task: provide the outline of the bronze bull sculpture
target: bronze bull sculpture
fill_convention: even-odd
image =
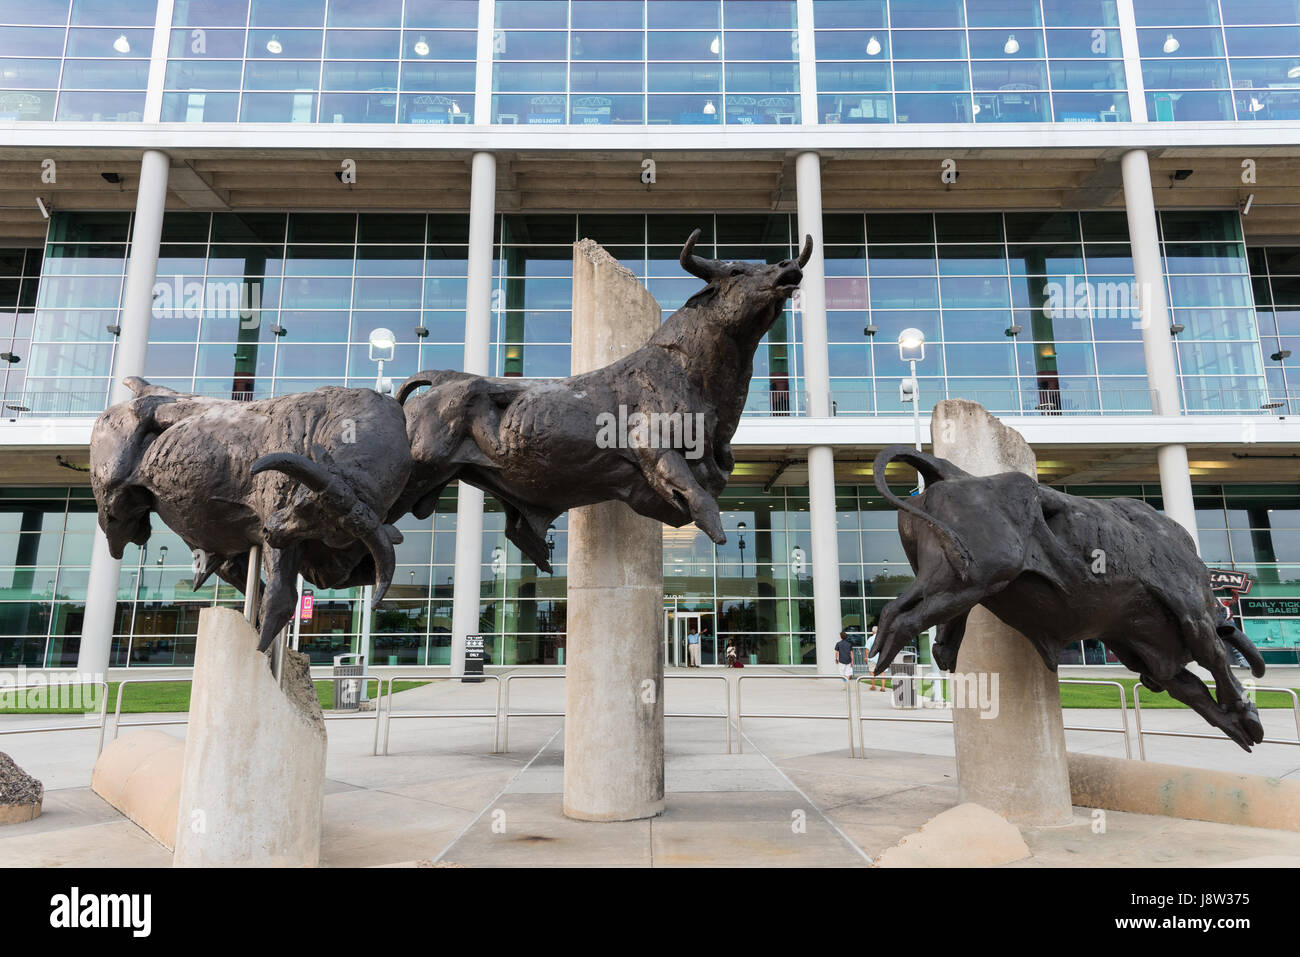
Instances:
[[[182,394],[133,376],[125,381],[136,397],[106,409],[95,421],[90,448],[91,481],[98,507],[98,520],[113,556],[120,559],[128,541],[143,546],[151,534],[149,515],[153,511],[195,552],[195,591],[214,574],[242,591],[246,584],[250,548],[262,545],[267,582],[258,616],[260,647],[264,651],[292,617],[297,603],[297,574],[323,589],[375,583],[373,605],[377,606],[391,582],[395,564],[394,545],[403,539],[387,516],[410,474],[410,458],[402,410],[394,400],[369,390],[326,387],[309,392],[247,403]]]
[[[876,675],[884,671],[904,645],[932,626],[938,626],[932,655],[941,669],[954,672],[969,610],[979,603],[1029,640],[1048,668],[1055,671],[1062,646],[1085,639],[1098,638],[1153,692],[1167,691],[1248,751],[1265,737],[1258,712],[1231,671],[1228,645],[1240,652],[1258,678],[1266,668],[1256,646],[1222,614],[1209,586],[1209,575],[1185,529],[1144,502],[1128,499],[1099,500],[1064,494],[1018,472],[976,478],[948,461],[897,444],[881,450],[873,465],[875,488],[899,510],[898,529],[916,580],[883,609],[878,623]],[[906,500],[894,495],[885,481],[885,469],[891,461],[905,461],[925,477],[925,492]],[[1218,700],[1185,665],[1192,660],[1208,670],[1216,681]]]
[[[406,411],[413,462],[411,480],[397,507],[422,519],[434,511],[440,492],[453,480],[464,481],[494,495],[504,505],[507,537],[542,570],[550,571],[545,532],[557,516],[570,508],[619,499],[639,513],[677,528],[692,521],[718,545],[726,541],[716,500],[735,465],[730,443],[740,419],[752,375],[754,353],[800,282],[813,247],[809,236],[798,259],[771,264],[706,260],[694,255],[698,229],[688,239],[679,257],[683,269],[708,283],[662,324],[643,347],[606,367],[560,380],[529,380],[480,377],[450,370],[415,373],[397,392]],[[645,424],[645,431],[623,443],[601,441],[602,426],[613,420]]]

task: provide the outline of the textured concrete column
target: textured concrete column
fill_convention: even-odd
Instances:
[[[979,695],[966,694],[966,707],[954,708],[954,732],[960,801],[977,803],[1003,815],[1015,824],[1061,825],[1070,823],[1072,813],[1062,714],[1056,673],[1048,669],[1028,641],[980,605],[970,611],[957,662],[957,678],[968,688],[986,689]],[[975,476],[1017,471],[1036,477],[1036,459],[1022,436],[1003,425],[978,404],[965,400],[944,400],[934,407],[931,425],[934,452]]]
[[[563,810],[568,817],[592,821],[634,820],[662,814],[664,806],[662,529],[658,522],[638,515],[622,502],[608,502],[569,510],[565,747]],[[607,365],[641,347],[661,324],[660,305],[632,274],[595,243],[585,239],[574,246],[572,373],[577,374]]]
[[[482,375],[490,374],[490,344],[492,320],[493,224],[495,213],[496,159],[493,153],[477,152],[472,159],[465,337],[464,371]],[[451,675],[463,675],[465,636],[480,632],[481,578],[484,492],[461,481],[457,487],[457,514],[451,648]]]
[[[256,652],[257,636],[242,615],[230,608],[208,608],[201,611],[195,658],[193,690],[177,812],[174,867],[219,866],[317,866],[319,860],[327,738],[324,721],[305,654],[285,651],[283,690],[272,675],[265,655]]]
[[[811,258],[804,268],[799,292],[804,340],[804,384],[810,416],[828,417],[831,413],[822,218],[820,155],[814,152],[803,152],[796,157],[796,172],[799,240],[811,235],[814,244]],[[814,446],[808,450],[810,530],[817,660],[819,674],[836,674],[834,651],[841,630],[840,581],[834,479],[834,458],[830,446]]]
[[[1182,409],[1174,342],[1170,330],[1171,324],[1151,182],[1148,154],[1143,150],[1132,150],[1122,155],[1121,166],[1131,248],[1140,307],[1141,328],[1148,383],[1153,395],[1153,411],[1159,415],[1181,415]],[[1165,513],[1185,528],[1199,547],[1186,449],[1182,444],[1158,448],[1157,456]]]
[[[130,398],[132,394],[122,381],[129,376],[144,374],[151,320],[170,159],[167,154],[156,150],[148,150],[143,153],[122,308],[119,320],[121,330],[115,353],[108,404],[114,404]],[[109,664],[121,563],[110,554],[106,538],[98,526],[95,531],[77,670],[91,674],[104,674]]]

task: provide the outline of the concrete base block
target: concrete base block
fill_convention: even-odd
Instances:
[[[995,867],[1030,857],[1030,851],[1017,827],[998,814],[978,804],[964,803],[941,813],[924,824],[920,830],[903,838],[896,846],[886,850],[875,860],[875,867]]]
[[[91,787],[93,791],[169,850],[174,850],[181,778],[185,749],[185,741],[156,730],[141,730],[125,735],[110,743],[96,762],[92,774]]]
[[[315,866],[319,863],[326,745],[324,720],[311,679],[306,656],[290,651],[285,652],[283,691],[271,674],[266,656],[256,652],[257,635],[244,618],[229,608],[208,608],[201,612],[197,641],[192,702],[181,783],[174,866]]]
[[[1300,831],[1300,783],[1253,775],[1247,775],[1143,761],[1071,753],[1067,754],[1073,804],[1080,806],[1264,828]]]

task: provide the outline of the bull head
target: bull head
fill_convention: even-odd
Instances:
[[[701,231],[696,228],[686,242],[678,259],[684,270],[709,284],[709,292],[721,294],[723,303],[746,303],[746,308],[742,310],[725,308],[719,311],[719,319],[736,331],[761,329],[759,337],[765,333],[803,278],[802,269],[810,260],[813,250],[812,236],[806,236],[804,246],[797,259],[770,264],[735,261],[706,260],[694,254],[694,247]]]

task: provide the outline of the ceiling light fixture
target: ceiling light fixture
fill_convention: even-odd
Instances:
[[[125,54],[131,52],[131,46],[129,41],[125,34],[121,34],[113,43],[113,47],[118,53]]]
[[[1020,51],[1020,45],[1013,35],[1015,34],[1010,34],[1004,46],[1004,52],[1009,55],[1013,55]]]
[[[1169,33],[1163,45],[1163,51],[1167,54],[1171,54],[1177,52],[1180,48],[1180,44],[1173,34]]]
[[[866,53],[870,56],[876,56],[881,52],[882,47],[878,39],[874,34],[869,39],[869,40],[866,46]]]
[[[414,52],[421,57],[429,55],[430,49],[425,36],[422,34],[414,45]]]
[[[270,53],[278,55],[278,54],[282,53],[283,48],[277,34],[273,34],[271,38],[266,44],[266,48]]]

